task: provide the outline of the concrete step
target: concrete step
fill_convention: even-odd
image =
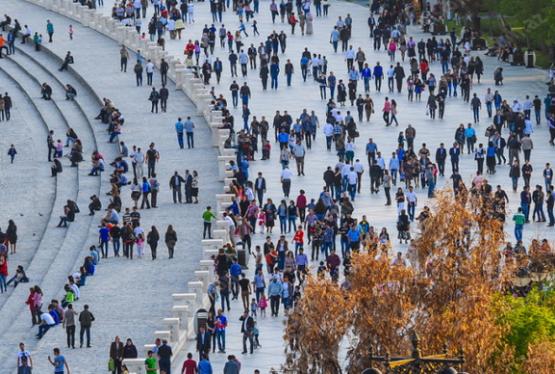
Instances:
[[[14,105],[11,112],[11,121],[2,123],[2,137],[0,137],[0,149],[5,150],[13,143],[18,151],[14,164],[10,165],[10,161],[6,152],[0,152],[0,181],[3,191],[15,192],[0,194],[0,222],[6,222],[12,218],[18,227],[18,234],[17,253],[9,256],[9,276],[13,275],[16,266],[21,265],[26,269],[36,252],[47,226],[55,202],[56,186],[56,178],[51,177],[50,166],[46,158],[47,148],[45,140],[48,133],[48,129],[34,103],[19,86],[17,82],[0,70],[0,92],[8,92],[12,98]],[[0,310],[14,289],[10,287],[7,294],[0,296]],[[40,186],[40,194],[35,193],[35,186]],[[15,198],[21,192],[23,192],[24,199]]]
[[[87,156],[77,169],[68,167],[58,176],[59,180],[54,208],[40,246],[27,271],[33,282],[40,285],[44,293],[45,307],[50,298],[58,297],[68,274],[72,272],[73,268],[81,249],[85,246],[92,221],[91,217],[78,215],[75,222],[71,223],[68,229],[55,228],[60,213],[67,198],[74,199],[83,210],[86,206],[90,195],[100,193],[100,179],[88,176]],[[33,99],[48,125],[52,127],[59,138],[64,134],[68,123],[72,124],[85,146],[94,146],[95,140],[86,117],[75,103],[57,101],[54,94],[54,101],[46,102],[36,96]],[[41,91],[39,87],[41,80],[49,83],[55,91],[54,77],[46,70],[42,70],[34,61],[18,55],[5,66],[12,77],[20,82],[22,87],[31,96],[33,92]],[[30,335],[29,323],[22,318],[14,319],[7,317],[0,326],[0,337],[23,340]],[[2,309],[3,314],[16,317],[22,315],[26,308],[23,302],[26,298],[27,290],[20,286],[11,296]],[[58,89],[62,89],[61,83],[58,82]],[[0,351],[0,355],[8,353]],[[65,166],[69,166],[64,159]]]

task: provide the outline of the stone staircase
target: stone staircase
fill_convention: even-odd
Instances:
[[[89,168],[88,155],[96,146],[96,140],[89,121],[77,102],[66,101],[62,81],[49,70],[40,65],[25,52],[18,50],[16,54],[11,56],[0,68],[15,81],[19,83],[21,88],[33,102],[49,129],[54,130],[56,139],[63,139],[70,124],[76,131],[84,146],[84,161],[76,168],[71,168],[67,159],[63,158],[64,171],[57,176],[56,192],[53,206],[47,226],[36,252],[27,269],[32,284],[40,285],[44,293],[44,302],[46,306],[51,298],[58,297],[65,283],[67,275],[71,273],[82,249],[86,244],[92,220],[83,210],[88,204],[89,195],[100,193],[100,178],[88,177]],[[3,339],[32,341],[27,338],[36,332],[30,330],[28,320],[23,317],[28,311],[24,303],[28,290],[20,285],[4,303],[0,312],[5,318],[0,319],[0,335]],[[66,199],[72,199],[81,207],[82,213],[76,216],[76,220],[65,230],[56,227]],[[45,101],[40,98],[40,86],[41,82],[48,82],[53,88],[53,96],[51,101]],[[0,347],[0,355],[8,354]],[[30,348],[34,345],[30,342]]]

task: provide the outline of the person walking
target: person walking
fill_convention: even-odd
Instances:
[[[515,224],[514,230],[515,238],[518,241],[522,241],[523,229],[525,221],[525,217],[523,213],[522,214],[522,209],[523,208],[519,207],[517,213],[514,214],[512,218]]]
[[[174,254],[174,250],[177,240],[177,235],[175,230],[174,230],[172,225],[168,225],[167,232],[166,230],[165,237],[165,242],[168,249],[169,260],[170,259],[172,259]]]
[[[68,364],[65,358],[61,353],[59,348],[54,348],[53,351],[54,357],[53,361],[50,355],[48,356],[48,360],[50,364],[54,367],[54,373],[57,374],[64,374],[64,367],[67,371],[67,374],[70,374],[70,369]]]
[[[208,359],[208,356],[210,352],[211,346],[211,332],[205,328],[207,326],[201,325],[197,334],[196,339],[196,349],[199,354],[200,361],[204,358]],[[199,365],[200,368],[200,362]]]
[[[126,73],[128,60],[129,58],[129,53],[127,49],[123,44],[120,50],[120,72],[122,72]]]
[[[180,149],[184,149],[184,124],[181,117],[180,116],[175,124],[175,128],[178,142]]]
[[[181,370],[181,374],[198,374],[199,372],[197,365],[197,363],[193,358],[193,354],[190,352],[187,353],[187,358],[183,363],[182,369]]]
[[[470,103],[473,112],[474,122],[475,124],[479,123],[479,113],[481,109],[481,101],[475,92],[472,99]]]
[[[110,345],[109,354],[110,362],[113,363],[108,365],[112,367],[111,374],[122,374],[122,366],[124,347],[123,343],[120,340],[119,336],[116,336],[114,340]]]
[[[285,197],[288,198],[289,196],[290,191],[291,187],[291,181],[293,174],[290,169],[286,166],[282,169],[280,178],[282,185],[282,189]]]
[[[67,348],[71,348],[75,349],[75,331],[76,327],[75,318],[78,314],[73,308],[73,304],[68,304],[66,311],[64,312],[63,321],[63,326],[66,330],[67,342]]]
[[[194,148],[194,130],[195,126],[193,122],[189,116],[188,116],[186,120],[183,125],[185,130],[187,141],[187,145],[189,149]]]
[[[243,335],[243,349],[242,353],[245,354],[247,353],[247,346],[246,342],[249,341],[250,349],[250,354],[253,354],[254,348],[254,332],[255,322],[253,317],[249,315],[248,309],[245,310],[240,318],[241,323],[242,321],[241,328],[241,332]]]
[[[80,331],[80,347],[83,347],[84,340],[84,336],[86,333],[86,338],[87,348],[91,348],[90,339],[90,331],[92,323],[95,319],[93,314],[89,310],[89,305],[85,304],[84,309],[79,315]]]
[[[158,104],[160,99],[160,95],[158,91],[157,91],[155,87],[153,87],[148,99],[150,102],[151,100],[151,113],[155,113],[154,112],[158,113]]]
[[[158,347],[157,353],[158,357],[158,364],[160,371],[167,374],[171,374],[171,357],[173,356],[173,352],[166,339],[162,339],[162,345]]]
[[[151,231],[147,234],[146,241],[149,246],[151,250],[151,256],[152,260],[155,260],[157,255],[157,248],[160,237],[159,233],[155,225],[151,226]]]
[[[9,147],[8,153],[7,153],[10,158],[10,163],[13,164],[15,157],[17,153],[17,151],[14,145],[15,144],[11,144],[10,149]]]
[[[25,349],[25,345],[22,341],[19,344],[19,351],[17,355],[17,367],[18,369],[17,374],[31,374],[33,365],[31,354]]]
[[[162,88],[159,91],[160,107],[162,112],[166,112],[167,110],[167,101],[169,97],[169,91],[165,84],[162,84]]]

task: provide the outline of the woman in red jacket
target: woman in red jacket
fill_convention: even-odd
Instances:
[[[6,255],[0,255],[0,293],[8,292],[7,291],[7,284],[6,280],[8,275],[8,264]]]
[[[425,81],[427,80],[427,74],[429,70],[429,65],[426,59],[422,59],[421,61],[420,59],[420,69],[422,80]]]

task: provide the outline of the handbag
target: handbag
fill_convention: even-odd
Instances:
[[[112,372],[113,371],[116,369],[115,366],[115,362],[113,358],[110,358],[108,362],[108,371]]]

